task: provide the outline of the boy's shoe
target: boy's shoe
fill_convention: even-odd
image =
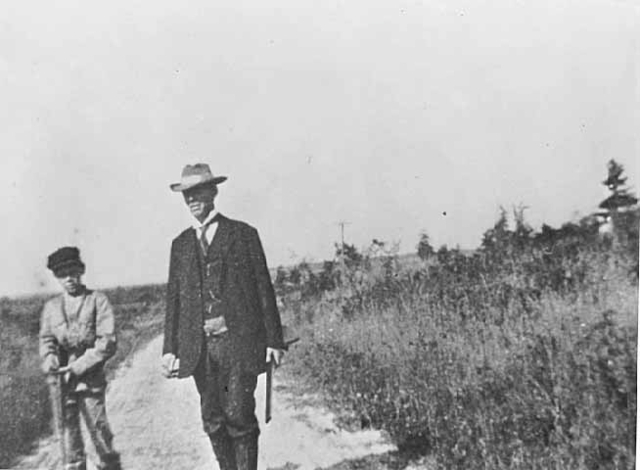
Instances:
[[[109,455],[102,457],[102,461],[96,466],[97,470],[122,470],[120,456],[117,452]]]

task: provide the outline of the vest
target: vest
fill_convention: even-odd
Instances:
[[[205,257],[200,246],[196,240],[200,272],[202,290],[203,308],[204,306],[203,319],[205,320],[225,315],[222,308],[222,284],[225,273],[223,260],[218,257],[211,256],[213,249],[212,243]]]

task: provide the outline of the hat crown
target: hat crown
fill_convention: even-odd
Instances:
[[[189,178],[195,176],[204,177],[208,177],[212,178],[213,176],[210,169],[209,164],[198,163],[193,165],[186,165],[182,172],[182,178]]]
[[[79,248],[71,246],[65,246],[50,254],[47,261],[47,266],[50,270],[55,271],[62,267],[70,265],[77,265],[84,266],[83,262],[81,261]]]
[[[183,168],[180,183],[177,183],[170,185],[171,189],[175,191],[182,191],[206,183],[218,184],[223,182],[228,178],[225,176],[214,176],[211,171],[209,165],[204,163],[197,163],[192,165],[187,165]]]

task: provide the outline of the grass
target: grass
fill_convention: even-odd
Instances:
[[[460,257],[405,269],[401,263],[390,263],[387,272],[362,263],[348,267],[336,289],[305,296],[287,294],[284,299],[284,317],[295,324],[303,339],[289,359],[296,372],[324,391],[329,403],[351,425],[385,430],[404,452],[430,454],[439,468],[516,469],[620,469],[635,468],[637,316],[637,277],[629,274],[630,262],[624,253],[585,247],[570,262],[565,258],[563,282],[548,283],[553,271],[533,250],[492,264],[484,257]]]
[[[0,302],[0,375],[0,422],[4,424],[0,428],[0,468],[9,467],[16,458],[29,452],[37,439],[51,432],[51,416],[47,385],[40,369],[40,360],[38,356],[38,334],[40,313],[47,296],[32,296],[15,299],[3,298]],[[118,342],[118,352],[106,363],[108,377],[112,378],[117,367],[130,358],[133,352],[147,341],[161,333],[163,320],[162,301],[164,286],[153,285],[128,288],[118,288],[105,291],[115,308]]]

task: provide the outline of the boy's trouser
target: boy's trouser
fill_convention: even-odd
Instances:
[[[201,411],[204,430],[209,436],[221,470],[255,470],[257,463],[257,449],[259,430],[258,421],[255,415],[255,401],[254,394],[257,382],[257,376],[244,370],[241,363],[231,354],[230,339],[227,332],[218,336],[208,337],[198,365],[194,373],[194,377],[201,401]]]
[[[81,392],[70,392],[65,394],[63,405],[65,432],[65,444],[67,461],[64,469],[71,470],[86,470],[86,459],[80,424],[80,414],[82,414],[99,458],[97,469],[102,470],[121,470],[119,454],[113,448],[112,444],[113,436],[107,421],[104,391],[96,392],[83,391]]]

